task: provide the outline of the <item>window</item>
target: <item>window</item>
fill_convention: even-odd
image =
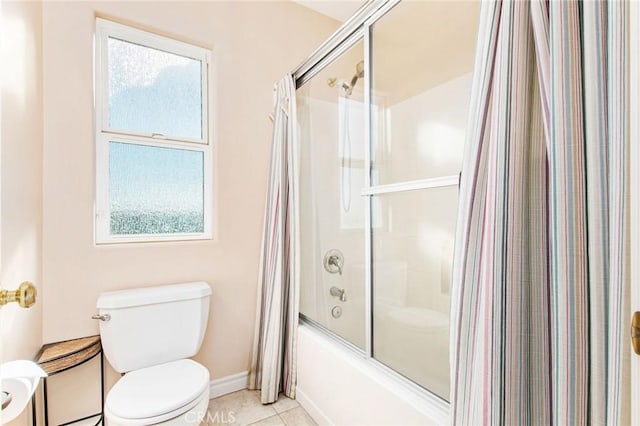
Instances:
[[[96,30],[96,243],[138,242],[202,239],[211,238],[212,178],[212,162],[208,107],[210,74],[209,69],[209,50],[97,18]]]

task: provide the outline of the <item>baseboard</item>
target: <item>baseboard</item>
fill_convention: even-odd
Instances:
[[[211,399],[242,390],[247,389],[248,379],[248,371],[244,371],[242,372],[210,381],[210,397]]]
[[[306,411],[318,425],[323,426],[330,426],[335,425],[318,406],[309,398],[307,396],[298,386],[296,389],[296,399],[298,402]]]

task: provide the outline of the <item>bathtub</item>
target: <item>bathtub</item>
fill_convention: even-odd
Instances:
[[[298,330],[298,372],[297,399],[302,406],[319,425],[342,425],[346,426],[365,425],[442,425],[449,424],[450,420],[448,403],[394,373],[376,361],[366,358],[341,344],[309,324],[301,323]]]

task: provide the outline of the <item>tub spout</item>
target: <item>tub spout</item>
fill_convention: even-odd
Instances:
[[[346,302],[346,298],[345,291],[346,290],[338,288],[334,286],[330,288],[330,293],[332,296],[339,297],[340,301],[345,302]]]

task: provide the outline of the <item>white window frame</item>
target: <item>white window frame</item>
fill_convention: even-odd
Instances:
[[[211,51],[207,49],[96,17],[95,50],[95,80],[94,84],[95,100],[96,156],[96,187],[94,232],[96,244],[198,240],[211,239],[213,234],[212,226],[213,186],[212,172],[213,162],[212,153],[210,108],[211,102]],[[109,142],[118,142],[138,145],[196,151],[203,153],[204,203],[203,207],[204,221],[204,233],[145,234],[129,235],[111,235],[110,230],[109,175]],[[153,133],[144,133],[109,128],[108,87],[108,38],[114,38],[201,61],[202,67],[202,138],[196,139]]]

